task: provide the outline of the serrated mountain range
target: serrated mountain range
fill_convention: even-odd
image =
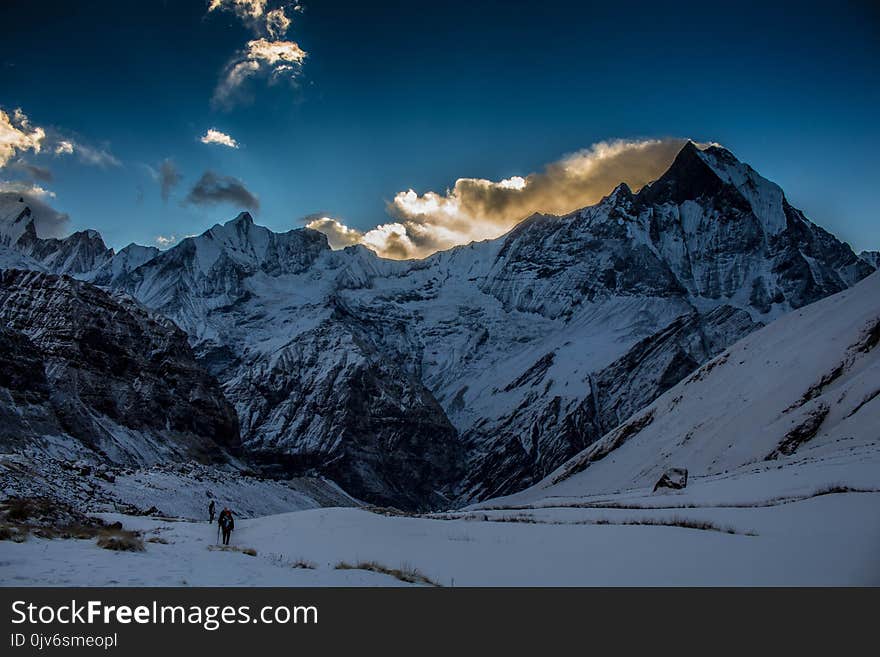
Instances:
[[[360,499],[412,509],[438,508],[512,493],[534,484],[745,335],[788,312],[850,287],[877,267],[870,257],[860,256],[789,204],[780,188],[718,146],[702,150],[688,142],[663,177],[635,193],[622,184],[599,203],[564,216],[532,215],[504,236],[409,261],[384,260],[360,245],[333,252],[322,234],[304,228],[278,234],[256,224],[247,212],[165,251],[133,245],[114,253],[93,230],[51,240],[39,238],[26,199],[5,199],[0,210],[0,266],[42,273],[4,272],[13,290],[72,286],[80,299],[96,294],[151,317],[167,317],[185,332],[213,408],[234,407],[243,456],[270,473],[320,472]],[[14,306],[0,293],[0,319],[18,333],[2,337],[28,357],[40,358],[22,338],[40,334],[51,312]],[[22,414],[14,383],[1,382],[9,388],[5,412]],[[223,451],[238,439],[227,432],[214,443]],[[181,346],[181,363],[191,366]]]

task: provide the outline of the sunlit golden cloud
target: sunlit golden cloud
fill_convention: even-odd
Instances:
[[[93,146],[63,135],[57,129],[50,127],[44,128],[33,125],[27,116],[19,107],[10,114],[0,108],[0,167],[5,167],[17,153],[30,150],[38,155],[44,148],[58,156],[75,154],[82,163],[103,168],[122,166],[121,162],[105,148]]]
[[[245,49],[227,65],[226,73],[215,91],[214,102],[220,105],[231,105],[236,98],[236,92],[247,79],[259,75],[268,76],[274,82],[283,79],[294,80],[300,73],[302,63],[308,55],[296,42],[284,40],[276,41],[261,38],[248,41]]]
[[[32,126],[28,118],[19,107],[13,111],[11,116],[0,108],[0,167],[4,167],[18,152],[30,150],[38,154],[42,147],[42,143],[46,136],[45,130],[40,127]]]
[[[300,64],[308,54],[296,43],[291,41],[272,41],[264,38],[248,41],[246,53],[248,59],[264,62],[271,66],[287,64]]]
[[[225,10],[233,12],[237,17],[243,20],[251,20],[260,18],[265,13],[267,0],[210,0],[208,7],[208,13],[219,10]]]
[[[461,178],[443,193],[431,191],[420,194],[411,189],[397,193],[388,205],[388,211],[394,220],[364,232],[358,241],[384,257],[399,259],[424,257],[438,251],[474,241],[496,238],[533,213],[564,214],[597,202],[623,181],[635,190],[656,179],[667,169],[687,139],[670,138],[645,140],[620,140],[601,142],[547,165],[543,171],[496,181],[476,178]],[[339,236],[344,235],[346,244],[351,244],[358,232],[333,219],[332,223],[313,221],[308,226],[327,234],[332,246],[342,243]]]
[[[333,249],[339,249],[356,244],[361,243],[364,234],[355,229],[349,228],[337,220],[329,217],[317,217],[306,223],[306,227],[316,230],[325,234],[328,238],[328,242]]]
[[[266,13],[266,28],[270,37],[274,39],[280,39],[285,36],[291,24],[291,20],[287,17],[283,8],[277,8]]]

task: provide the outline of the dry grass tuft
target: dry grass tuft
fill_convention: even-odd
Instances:
[[[257,556],[257,551],[252,548],[241,548],[237,546],[209,545],[208,549],[212,551],[216,551],[235,552],[244,554],[253,557]]]
[[[334,567],[339,570],[364,570],[392,576],[403,582],[433,586],[442,586],[430,579],[419,570],[407,564],[402,564],[400,569],[392,569],[373,561],[368,562],[359,562],[353,565],[346,562],[340,562]]]
[[[289,565],[293,568],[306,569],[317,569],[317,564],[302,558],[300,558]]]
[[[5,524],[0,524],[0,540],[8,540],[19,543],[25,541],[27,537],[27,532],[22,530],[18,527]]]
[[[96,544],[103,549],[118,551],[128,551],[137,552],[144,551],[144,544],[138,532],[115,528],[113,529],[105,529],[98,532],[98,536]]]
[[[868,488],[852,487],[848,485],[840,483],[833,483],[819,488],[813,493],[813,497],[833,494],[854,493],[865,493],[880,492],[878,489]]]
[[[24,541],[30,533],[39,538],[50,539],[94,539],[104,527],[103,521],[88,515],[63,502],[44,497],[11,497],[0,502],[0,540]]]

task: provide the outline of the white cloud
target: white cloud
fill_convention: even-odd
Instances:
[[[172,245],[177,241],[177,237],[174,235],[165,236],[161,235],[155,236],[155,243],[161,248],[166,248]]]
[[[75,154],[82,163],[103,168],[121,166],[121,162],[111,153],[107,149],[95,147],[88,145],[70,138],[65,138],[54,136],[52,140],[54,144],[52,150],[56,156]]]
[[[45,199],[46,198],[56,198],[55,193],[37,184],[23,181],[0,181],[0,192],[10,192],[23,194]]]
[[[12,117],[0,108],[0,167],[4,166],[14,157],[17,152],[31,150],[35,153],[39,153],[42,147],[42,143],[46,136],[45,129],[38,127],[32,126],[28,118],[18,107],[13,112]]]
[[[329,244],[333,249],[337,249],[356,244],[361,243],[363,238],[363,233],[355,229],[349,228],[337,220],[329,217],[319,217],[307,222],[306,227],[323,233],[327,236]]]
[[[74,146],[72,142],[67,140],[61,140],[57,142],[54,151],[56,155],[71,154],[74,152]]]
[[[213,128],[210,128],[200,139],[201,142],[205,144],[216,144],[235,149],[239,148],[239,143],[229,135]]]
[[[478,240],[496,238],[533,213],[564,214],[597,202],[623,181],[635,190],[656,179],[667,169],[686,140],[682,139],[655,139],[651,140],[601,142],[547,165],[543,171],[497,181],[475,178],[460,178],[444,193],[430,191],[420,194],[411,189],[397,193],[388,206],[389,214],[396,220],[378,226],[363,233],[359,241],[385,257],[400,259],[426,256],[437,251]],[[332,240],[353,230],[338,222],[309,226],[333,236]]]

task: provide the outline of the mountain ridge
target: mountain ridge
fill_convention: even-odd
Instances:
[[[384,260],[360,245],[333,252],[322,234],[304,228],[277,234],[255,224],[247,212],[142,261],[113,253],[94,271],[73,274],[128,294],[183,327],[200,362],[218,379],[241,419],[243,450],[272,465],[329,472],[362,498],[416,509],[509,493],[535,482],[735,341],[781,315],[846,288],[872,271],[872,266],[788,204],[781,190],[722,148],[686,145],[665,174],[635,194],[623,184],[596,204],[562,216],[533,215],[499,238],[456,247],[416,261]],[[354,422],[348,408],[359,408],[370,423]],[[411,455],[425,454],[420,470]]]

